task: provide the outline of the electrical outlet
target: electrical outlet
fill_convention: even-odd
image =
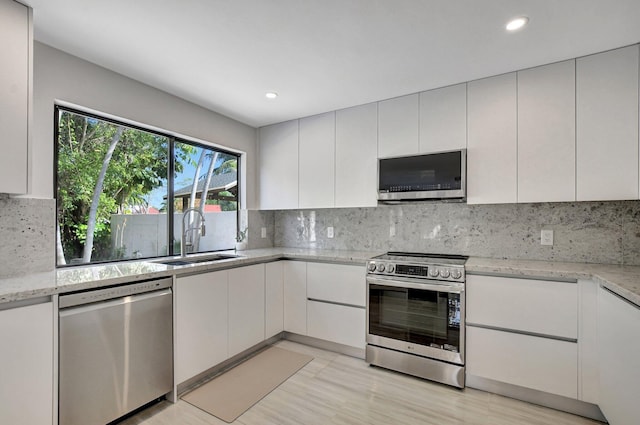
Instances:
[[[267,231],[266,227],[262,227],[261,230],[261,238],[266,238],[267,236]]]
[[[554,234],[553,230],[549,229],[542,229],[541,232],[541,236],[540,240],[541,245],[553,246],[554,242]]]
[[[334,228],[330,226],[331,227],[327,227],[327,237],[329,238],[333,238],[334,236]]]

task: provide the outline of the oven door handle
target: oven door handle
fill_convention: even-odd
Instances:
[[[423,290],[452,293],[457,293],[459,294],[464,292],[464,284],[440,284],[418,283],[411,280],[389,279],[382,278],[366,277],[367,284],[373,284],[383,286]]]

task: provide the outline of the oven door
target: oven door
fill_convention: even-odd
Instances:
[[[462,365],[464,364],[464,327],[465,307],[464,284],[446,282],[440,283],[425,283],[412,279],[373,277],[367,276],[367,343],[378,346]]]

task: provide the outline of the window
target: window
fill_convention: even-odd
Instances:
[[[57,266],[166,256],[180,253],[183,218],[185,223],[186,251],[190,253],[232,249],[235,245],[238,221],[238,155],[233,153],[66,108],[56,107],[56,142],[57,258]]]

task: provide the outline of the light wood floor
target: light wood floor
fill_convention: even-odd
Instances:
[[[235,421],[233,425],[304,425],[327,424],[362,425],[402,425],[417,424],[460,425],[464,424],[485,425],[552,425],[602,424],[591,420],[488,393],[468,388],[460,390],[378,368],[369,366],[362,360],[287,341],[280,341],[275,345],[286,349],[311,354],[314,360],[242,415]],[[127,425],[141,424],[148,425],[221,425],[226,423],[181,400],[175,404],[162,402],[121,423]]]

